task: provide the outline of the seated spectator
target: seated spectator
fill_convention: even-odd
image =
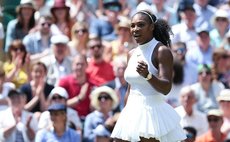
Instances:
[[[49,53],[50,49],[51,42],[50,40],[52,35],[51,30],[50,28],[53,22],[52,21],[52,17],[48,16],[43,16],[39,18],[36,27],[36,31],[29,34],[24,37],[23,42],[26,47],[27,52],[31,54],[31,58],[32,62],[40,61],[39,60],[39,59],[45,56]]]
[[[115,61],[116,59],[125,60],[125,61],[127,60],[128,52],[133,48],[136,46],[135,42],[131,35],[130,28],[131,21],[127,18],[129,17],[121,17],[119,22],[115,30],[117,34],[117,38],[114,40],[105,45],[104,53],[104,57],[107,62]]]
[[[71,107],[77,111],[80,117],[81,121],[84,121],[85,117],[89,114],[91,110],[90,107],[90,101],[89,97],[92,89],[95,85],[90,82],[86,73],[87,64],[86,57],[86,56],[79,54],[74,57],[72,64],[72,74],[68,75],[64,77],[59,80],[59,86],[65,88],[69,95],[69,100],[68,98],[67,104],[70,108]]]
[[[32,66],[31,77],[32,78],[30,82],[25,84],[21,86],[20,90],[27,96],[26,102],[25,109],[32,112],[42,112],[46,110],[47,108],[47,98],[49,94],[54,87],[46,82],[45,80],[47,72],[47,68],[46,67],[43,63],[39,62],[38,62]]]
[[[5,82],[5,73],[3,69],[2,68],[2,64],[0,64],[0,111],[6,108],[7,108],[7,107],[9,104],[9,99],[7,97],[10,90],[15,89],[15,85],[13,83],[9,82]]]
[[[19,92],[15,90],[11,90],[8,95],[10,102],[10,107],[0,112],[0,141],[3,142],[12,142],[21,141],[28,142],[33,141],[37,130],[37,120],[32,113],[28,112],[24,110],[25,101],[26,97],[25,94]]]
[[[210,43],[210,39],[209,32],[206,26],[202,26],[197,29],[196,30],[198,36],[196,37],[196,41],[194,45],[187,45],[187,52],[185,56],[185,65],[186,63],[185,70],[185,80],[186,84],[190,85],[197,82],[198,76],[198,71],[197,69],[198,65],[203,64],[211,65],[213,63],[212,58],[214,48],[212,47]],[[193,50],[190,50],[191,49]]]
[[[213,53],[212,60],[213,58],[213,73],[214,79],[215,79],[223,83],[225,87],[226,88],[230,88],[229,79],[230,74],[229,69],[230,69],[229,66],[230,57],[229,52],[230,54],[229,50],[227,50],[222,47],[220,48],[215,48],[214,52]]]
[[[53,35],[51,39],[51,44],[52,42],[51,48],[53,52],[48,56],[40,60],[41,62],[45,63],[48,68],[47,77],[47,82],[52,85],[56,86],[60,78],[70,74],[71,72],[71,62],[69,58],[67,57],[68,47],[67,43],[69,42],[69,38],[65,35],[63,34],[59,34],[57,35]]]
[[[66,105],[67,104],[67,100],[69,96],[67,92],[64,88],[60,87],[55,87],[51,92],[48,98],[49,105],[54,105],[52,104],[58,103]],[[68,107],[67,108],[67,124],[69,127],[71,123],[73,124],[76,129],[77,130],[81,131],[82,129],[82,127],[80,119],[77,112],[74,110]],[[42,113],[39,120],[38,127],[40,129],[47,128],[51,126],[52,124],[52,122],[50,118],[50,112],[48,111],[46,111]]]
[[[51,104],[53,105],[49,106],[48,110],[50,113],[51,119],[53,123],[52,122],[52,126],[47,129],[42,129],[38,131],[36,135],[35,142],[45,142],[50,141],[55,142],[53,141],[66,142],[81,142],[81,136],[79,133],[72,129],[67,126],[67,110],[66,105],[57,103],[55,104]]]
[[[71,30],[71,40],[68,44],[70,49],[70,53],[69,53],[71,57],[73,57],[78,54],[81,54],[87,56],[88,52],[87,44],[89,40],[89,36],[88,25],[86,22],[76,22],[73,26]]]
[[[198,110],[206,113],[211,109],[215,109],[219,107],[216,97],[219,95],[221,90],[224,89],[224,85],[220,82],[215,80],[213,80],[211,73],[211,69],[208,65],[204,64],[198,66],[198,82],[192,85],[191,86],[191,87],[194,91],[197,99],[197,103],[196,105]]]
[[[214,27],[210,32],[211,44],[216,48],[222,47],[221,46],[221,45],[225,37],[225,36],[229,29],[230,20],[229,19],[229,14],[226,10],[221,9],[217,10],[217,11],[212,18],[213,20]]]
[[[119,13],[121,10],[121,5],[119,1],[120,0],[103,0],[103,4],[104,12],[103,10],[104,15],[99,17],[98,19],[92,19],[91,23],[90,21],[90,26],[89,31],[91,36],[96,37],[102,37],[100,38],[104,41],[111,41],[116,39],[117,37],[116,33],[115,32],[115,26],[119,21],[118,16],[119,18]]]
[[[207,119],[209,124],[209,128],[208,132],[207,132],[200,136],[198,136],[195,142],[223,142],[226,138],[226,134],[225,134],[221,132],[221,127],[223,123],[223,117],[222,112],[218,109],[212,109],[208,111],[207,115]]]
[[[180,94],[180,102],[181,106],[179,106],[175,109],[181,118],[181,122],[180,123],[182,126],[183,127],[191,126],[195,128],[198,136],[207,132],[208,128],[208,124],[206,116],[207,115],[198,111],[197,110],[194,106],[197,100],[194,92],[190,86],[186,86],[182,88]]]
[[[93,142],[95,141],[97,136],[102,136],[105,138],[109,139],[111,132],[109,128],[105,125],[106,121],[107,121],[113,116],[112,111],[112,110],[116,108],[118,104],[118,98],[115,91],[109,87],[105,86],[101,86],[103,87],[99,87],[92,91],[90,98],[91,98],[91,104],[92,106],[95,110],[88,115],[87,116],[85,120],[84,131],[84,141],[87,142]]]
[[[105,61],[103,57],[104,45],[103,47],[102,42],[100,38],[92,38],[94,39],[90,39],[90,40],[88,43],[88,47],[90,51],[89,51],[91,56],[90,61],[89,59],[87,70],[86,70],[89,75],[89,80],[97,86],[98,86],[102,85],[114,79],[115,77],[113,70],[113,68],[112,64]]]
[[[29,53],[28,55],[25,47],[21,40],[13,40],[9,46],[8,56],[9,56],[8,60],[5,62],[3,67],[6,75],[6,80],[7,82],[11,82],[15,84],[16,88],[18,88],[22,85],[26,83],[30,80],[30,60]]]
[[[176,24],[172,26],[172,30],[173,34],[172,39],[172,43],[183,42],[187,44],[191,43],[189,42],[194,42],[197,36],[197,34],[194,27],[196,18],[196,13],[194,8],[190,5],[185,2],[183,3],[185,4],[181,4],[179,8],[179,12],[178,13],[181,19],[180,23]]]
[[[220,109],[223,113],[223,124],[221,128],[221,132],[222,132],[228,135],[229,139],[230,137],[230,108],[229,110],[230,106],[230,89],[225,89],[221,91],[219,97],[218,95],[217,99],[219,103]]]
[[[23,39],[35,25],[35,21],[34,17],[35,9],[33,5],[32,0],[21,0],[19,5],[16,8],[17,18],[10,21],[7,26],[6,36],[5,51],[8,52],[9,50],[9,46],[13,40],[23,40]]]
[[[54,0],[54,3],[52,8],[51,9],[51,13],[53,17],[54,21],[54,26],[52,27],[52,31],[56,32],[54,33],[57,34],[63,34],[69,37],[70,39],[71,37],[71,30],[74,22],[72,20],[70,16],[70,7],[66,6],[66,0]]]

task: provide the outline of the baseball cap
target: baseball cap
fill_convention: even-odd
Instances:
[[[230,89],[223,89],[220,93],[220,94],[217,98],[218,101],[230,101]]]
[[[120,11],[121,9],[121,5],[119,1],[117,0],[103,0],[103,4],[104,8],[112,11]]]
[[[53,88],[50,94],[49,95],[49,99],[50,99],[56,94],[57,94],[62,97],[66,99],[68,99],[68,95],[69,96],[66,90],[67,89],[65,89],[62,87],[58,87],[60,86]]]
[[[222,117],[223,114],[221,110],[217,109],[212,109],[208,111],[207,116],[213,116]]]
[[[53,35],[51,38],[51,43],[54,44],[67,44],[69,41],[69,39],[66,35],[62,34],[56,34],[58,35]]]
[[[48,111],[66,111],[67,107],[66,109],[66,105],[58,103],[54,103],[56,104],[53,104],[48,107]]]

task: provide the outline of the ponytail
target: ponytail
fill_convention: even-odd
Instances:
[[[147,10],[141,10],[136,13],[136,14],[139,13],[146,15],[149,19],[151,24],[154,24],[153,37],[154,35],[155,39],[161,42],[166,46],[170,47],[171,45],[170,34],[172,34],[171,28],[168,24],[167,21],[166,21],[162,19],[157,19],[155,15],[154,14],[153,15],[151,11]]]
[[[155,23],[154,24],[153,37],[154,35],[155,39],[161,42],[166,46],[170,47],[171,45],[170,34],[172,34],[171,28],[170,27],[166,21],[162,19],[157,19]]]

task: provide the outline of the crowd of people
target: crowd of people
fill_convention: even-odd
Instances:
[[[182,140],[183,136],[179,134],[180,129],[186,136],[185,142],[230,142],[230,19],[230,0],[21,0],[16,9],[15,19],[11,20],[5,28],[0,21],[0,133],[0,141],[5,142],[44,142],[48,141],[89,142],[107,142],[119,140],[138,141],[158,141],[167,142],[170,137]],[[161,121],[152,124],[153,119],[150,114]],[[145,122],[136,122],[142,119],[140,115],[146,115]],[[158,105],[165,100],[170,107],[163,105]],[[149,106],[154,109],[155,113],[149,113]],[[171,107],[175,109],[175,114],[171,111]],[[177,128],[177,122],[183,129]],[[162,137],[162,132],[169,135]],[[155,95],[142,96],[151,93]],[[156,126],[150,128],[147,124]],[[159,97],[158,92],[164,97]],[[167,120],[167,127],[164,126]],[[134,126],[143,126],[138,128]]]

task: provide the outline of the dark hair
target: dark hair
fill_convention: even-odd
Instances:
[[[25,59],[27,54],[26,48],[22,41],[23,40],[17,40],[19,39],[15,40],[14,40],[10,43],[9,48],[8,55],[10,59],[10,61],[12,61],[11,50],[14,48],[21,48],[24,53],[25,53],[23,57],[23,65],[25,63]]]
[[[39,61],[40,62],[36,62],[33,66],[33,67],[37,65],[41,65],[44,69],[45,72],[47,72],[47,66],[43,63]]]
[[[18,11],[18,13],[17,17],[18,21],[16,24],[16,28],[21,28],[19,29],[23,28],[24,22],[24,20],[22,16],[21,9]],[[32,29],[35,25],[36,21],[35,23],[35,19],[34,16],[35,10],[31,9],[33,10],[32,16],[30,18],[28,26],[28,29]]]
[[[142,11],[138,11],[135,15],[137,14],[141,14],[147,16],[150,22],[148,23],[153,24],[154,24],[153,37],[154,35],[155,39],[161,42],[166,46],[171,46],[170,34],[172,33],[171,28],[167,22],[165,20],[161,19],[157,19],[155,15],[151,12],[147,10],[140,10]]]
[[[173,68],[174,74],[173,79],[173,83],[177,84],[181,84],[183,82],[184,74],[183,65],[181,61],[179,59],[175,58],[174,57]]]

